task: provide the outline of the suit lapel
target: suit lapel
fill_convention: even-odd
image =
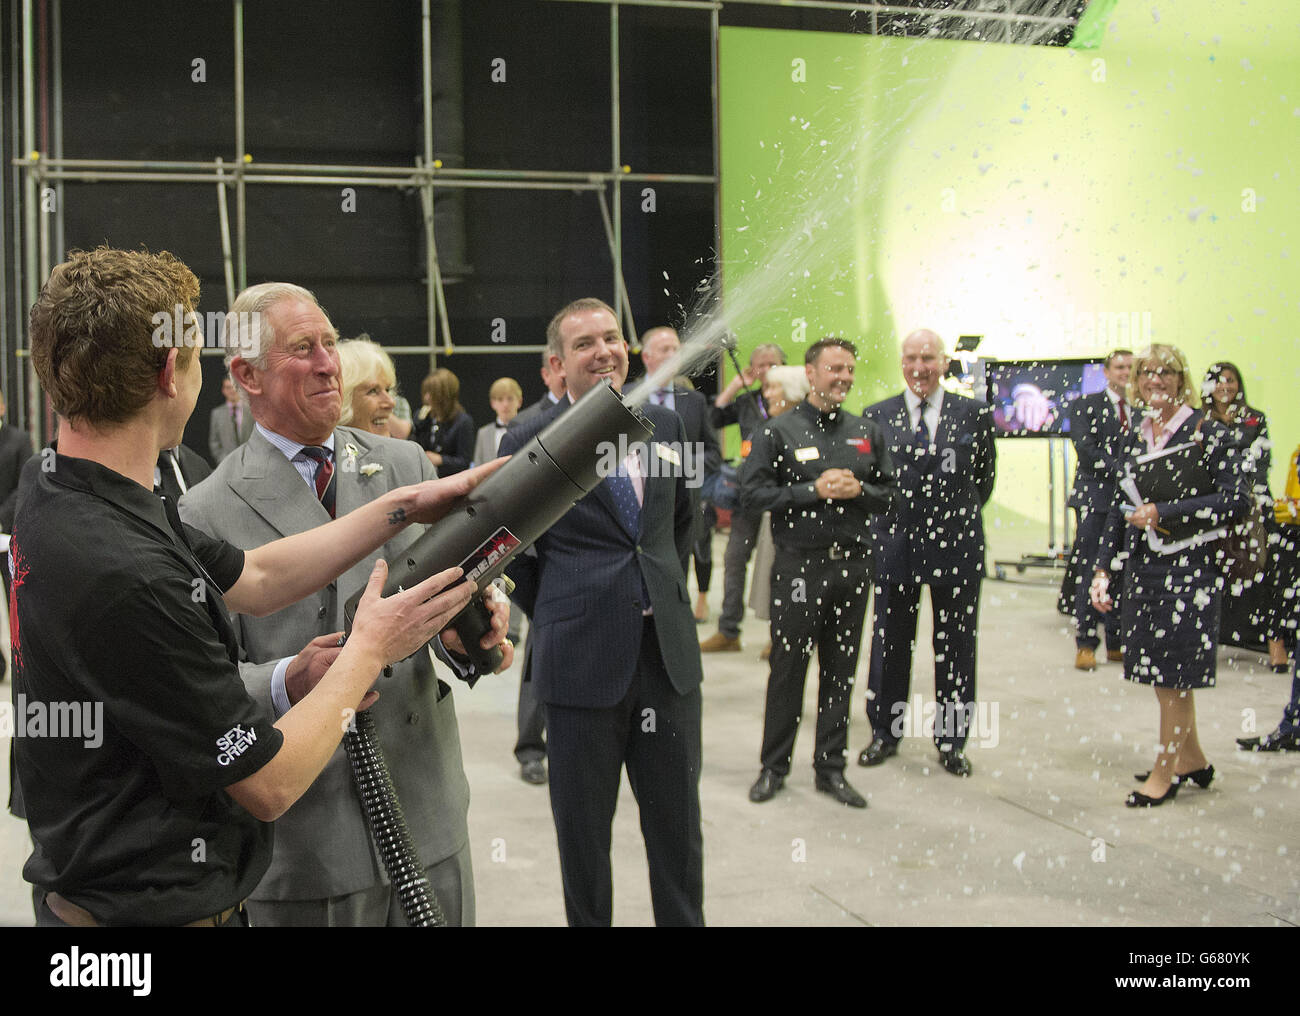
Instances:
[[[1200,411],[1194,411],[1182,424],[1166,444],[1166,448],[1179,444],[1191,442],[1194,438],[1195,430],[1203,415]]]
[[[893,400],[892,414],[890,418],[890,424],[900,435],[900,445],[909,443],[913,440],[910,413],[904,396],[900,394]]]
[[[945,392],[941,409],[939,415],[937,433],[933,442],[937,445],[951,446],[956,444],[958,439],[955,418],[958,414],[960,406],[954,405],[954,398],[951,393]]]
[[[309,530],[330,520],[327,512],[315,494],[287,458],[258,432],[254,432],[244,447],[240,471],[230,482],[231,489],[259,516],[282,536],[292,535]]]
[[[361,491],[361,470],[368,465],[375,464],[384,465],[374,460],[381,458],[376,447],[365,447],[344,431],[335,430],[335,449],[336,517],[340,517],[356,509],[369,500]],[[368,485],[380,478],[378,473],[364,482]]]
[[[340,429],[335,431],[336,490],[336,515],[340,517],[369,503],[395,486],[393,462],[385,452],[383,441]],[[334,583],[344,598],[364,587],[377,556],[389,557],[393,550],[380,549],[354,565]],[[405,539],[414,540],[424,527],[416,525]],[[401,535],[394,540],[403,541]]]
[[[674,503],[676,496],[676,477],[669,471],[666,475],[649,476],[645,478],[644,494],[640,519],[640,532],[636,534],[639,540],[645,533],[647,517],[660,517],[649,513],[665,512],[664,517],[674,518]],[[667,508],[662,507],[661,502],[667,501]],[[652,447],[651,454],[655,454]]]

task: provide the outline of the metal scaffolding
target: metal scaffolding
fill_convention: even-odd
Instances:
[[[36,301],[42,281],[63,254],[61,227],[51,234],[51,216],[39,214],[42,196],[53,193],[52,207],[63,210],[63,182],[182,183],[216,185],[227,301],[247,285],[247,187],[251,185],[340,186],[415,189],[420,192],[426,257],[427,346],[389,347],[389,353],[428,355],[432,367],[439,352],[484,354],[538,352],[542,346],[454,346],[434,228],[434,192],[439,189],[486,189],[588,191],[595,196],[602,216],[613,269],[614,306],[629,335],[637,334],[623,273],[621,190],[623,180],[713,186],[716,242],[717,171],[712,174],[634,173],[620,161],[619,3],[709,11],[715,55],[720,3],[700,0],[669,0],[661,3],[627,0],[599,0],[610,7],[611,118],[613,135],[609,169],[590,172],[448,168],[434,158],[431,0],[421,0],[423,149],[410,168],[366,165],[256,163],[245,147],[244,0],[233,0],[234,20],[233,46],[235,123],[234,160],[191,161],[64,159],[59,136],[48,153],[39,151],[35,122],[35,50],[33,0],[22,0],[22,156],[11,161],[22,173],[21,261],[15,265],[16,289],[24,309]],[[39,384],[33,371],[26,370],[25,397],[17,408],[18,420],[40,441],[44,440]],[[21,311],[14,316],[15,331],[24,341],[11,343],[20,364],[27,364],[25,324]],[[713,134],[717,135],[716,56],[712,92]],[[53,81],[55,121],[60,121],[60,82]],[[0,353],[6,361],[11,342],[5,334]],[[229,193],[234,192],[233,231],[228,205]],[[51,36],[55,53],[59,51],[57,30]],[[221,350],[203,350],[206,355],[221,355]],[[59,0],[52,7],[57,22]]]
[[[548,0],[544,2],[602,4],[609,8],[612,141],[609,168],[590,172],[448,168],[434,158],[432,68],[431,0],[421,0],[423,149],[410,168],[390,166],[256,163],[245,147],[244,0],[232,0],[235,130],[233,163],[219,157],[209,161],[63,159],[60,60],[53,60],[51,152],[40,152],[36,132],[34,67],[36,48],[32,0],[21,0],[22,98],[21,155],[11,160],[21,179],[21,193],[14,192],[23,219],[14,243],[16,296],[13,334],[24,340],[11,342],[4,322],[0,322],[0,363],[7,364],[11,345],[20,364],[27,364],[25,309],[35,303],[41,283],[63,252],[63,182],[184,183],[216,185],[227,302],[247,284],[246,198],[248,185],[341,186],[418,189],[421,197],[426,257],[427,346],[388,347],[391,353],[429,355],[431,367],[440,352],[487,354],[540,351],[541,346],[454,346],[434,230],[434,192],[440,188],[591,191],[599,206],[613,267],[614,307],[629,336],[637,334],[623,273],[622,183],[626,181],[690,184],[713,187],[715,249],[720,248],[718,41],[723,0]],[[621,162],[620,7],[667,8],[708,12],[710,31],[713,174],[635,173]],[[817,0],[728,0],[729,4],[864,12],[881,13],[995,22],[1017,20],[1062,27],[1075,24],[1075,19],[954,8],[937,10],[873,3],[844,4]],[[34,371],[26,370],[25,396],[17,408],[19,422],[40,442],[45,439],[39,385]],[[53,53],[60,53],[60,0],[52,0],[50,38]],[[41,214],[42,200],[52,193],[55,215]],[[233,190],[235,208],[232,232],[227,199]]]

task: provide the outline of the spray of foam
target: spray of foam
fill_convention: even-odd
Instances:
[[[758,210],[750,246],[746,235],[752,223],[734,226],[739,254],[723,300],[723,279],[727,266],[719,260],[713,272],[698,283],[682,311],[681,350],[631,393],[628,401],[643,405],[650,393],[680,375],[692,376],[707,371],[737,334],[760,341],[778,341],[783,337],[764,333],[775,315],[789,320],[800,316],[821,292],[862,291],[861,279],[873,280],[871,248],[883,161],[914,118],[924,114],[928,99],[918,94],[906,102],[894,101],[892,122],[865,128],[841,116],[846,103],[839,97],[793,126],[806,141],[799,150],[774,144],[778,159],[772,173],[791,176],[802,199],[788,207],[788,218],[777,228],[771,228],[771,205]],[[1009,44],[1037,44],[1062,31],[1057,19],[1077,13],[1077,0],[943,0],[942,10],[993,11],[1003,16],[1001,20],[946,18],[917,9],[910,32],[922,27],[926,36],[915,41],[921,47],[929,37]],[[869,109],[871,84],[864,84],[849,106]],[[762,181],[756,181],[755,202],[762,198]]]

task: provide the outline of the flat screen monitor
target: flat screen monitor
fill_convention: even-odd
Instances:
[[[1027,360],[1023,361],[983,360],[984,392],[993,413],[995,435],[1002,437],[1038,437],[1069,436],[1069,404],[1080,396],[1101,391],[1106,388],[1103,361],[1090,359]]]

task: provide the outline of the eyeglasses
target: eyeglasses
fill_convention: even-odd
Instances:
[[[1139,373],[1143,377],[1157,379],[1162,379],[1168,377],[1181,376],[1182,371],[1173,370],[1161,367],[1162,368],[1145,368]]]

